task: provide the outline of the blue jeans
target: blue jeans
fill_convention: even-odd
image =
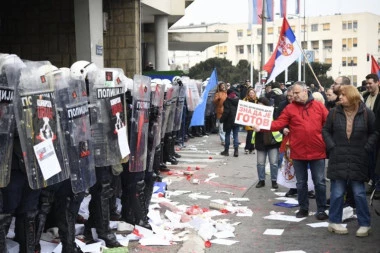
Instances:
[[[266,158],[268,155],[270,166],[271,180],[273,181],[277,181],[278,167],[278,155],[279,153],[278,148],[270,148],[272,149],[258,150],[257,151],[257,168],[258,176],[260,181],[265,181],[265,170]]]
[[[234,125],[232,128],[232,129],[227,130],[225,133],[226,138],[225,139],[225,149],[228,150],[230,145],[230,137],[232,131],[233,137],[233,147],[236,148],[239,146],[239,142],[238,137],[239,127],[238,125]]]
[[[308,181],[308,164],[310,167],[313,182],[315,187],[316,200],[317,208],[317,212],[322,212],[326,210],[326,194],[325,171],[325,159],[321,159],[319,160],[293,160],[293,165],[295,170],[297,182],[296,184],[297,188],[298,197],[298,201],[301,209],[305,210],[309,210],[308,187],[307,183]]]
[[[223,123],[220,123],[220,119],[216,119],[216,125],[218,126],[218,130],[219,136],[221,142],[225,142],[225,132],[223,130]]]
[[[338,179],[340,180],[331,180],[331,194],[330,199],[329,220],[333,223],[342,223],[342,216],[344,197],[344,193],[346,192],[346,188],[349,180],[344,180]],[[366,196],[366,191],[364,182],[354,181],[350,181],[356,205],[356,211],[358,219],[359,226],[370,226],[370,215],[367,201]]]

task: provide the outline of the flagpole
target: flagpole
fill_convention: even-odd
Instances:
[[[262,24],[262,32],[261,49],[261,64],[260,68],[262,73],[264,72],[263,65],[264,67],[265,61],[265,53],[266,41],[265,34],[266,26],[266,0],[262,0],[262,12],[261,16]]]
[[[254,86],[253,79],[253,69],[254,71],[253,64],[253,59],[254,61],[253,54],[253,37],[252,28],[251,31],[251,51],[250,49],[251,56],[250,73],[250,82],[252,86]]]
[[[305,52],[304,51],[301,47],[298,41],[296,39],[297,43],[297,44],[300,48],[302,52],[303,56],[311,71],[313,75],[318,83],[319,86],[321,86],[321,84],[312,67]]]

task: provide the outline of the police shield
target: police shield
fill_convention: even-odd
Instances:
[[[173,131],[179,131],[181,127],[183,110],[184,110],[184,106],[186,97],[186,87],[184,86],[178,86],[178,95],[176,103],[176,106],[174,114],[174,120]]]
[[[96,182],[94,158],[93,155],[93,147],[91,137],[91,131],[89,118],[88,101],[85,80],[83,79],[76,80],[70,77],[70,69],[61,69],[51,73],[50,76],[55,85],[56,104],[62,136],[62,145],[66,153],[68,170],[70,171],[70,176],[73,193],[83,192]]]
[[[147,171],[153,171],[153,164],[156,148],[159,144],[160,146],[161,138],[162,117],[164,97],[165,85],[163,85],[161,80],[156,80],[151,86],[151,104],[149,116],[148,144],[147,157]]]
[[[179,86],[172,86],[170,92],[172,92],[170,102],[169,111],[167,115],[167,122],[166,129],[165,133],[169,133],[173,131],[174,121],[176,108],[178,95],[179,91]],[[168,91],[169,93],[169,90]]]
[[[199,94],[197,85],[195,80],[192,79],[188,82],[184,84],[186,88],[186,97],[187,107],[188,111],[194,111],[199,101]]]
[[[122,69],[99,69],[89,72],[88,75],[90,94],[90,117],[92,136],[94,148],[95,166],[101,167],[120,164],[126,160],[129,154],[126,120],[125,93],[125,85],[123,81],[124,74]]]
[[[69,174],[65,165],[64,160],[60,136],[58,119],[56,113],[55,95],[53,85],[48,82],[46,74],[49,70],[53,70],[55,67],[46,63],[34,62],[27,62],[25,68],[21,69],[21,73],[19,83],[15,90],[15,114],[24,160],[26,170],[30,187],[36,189],[48,186],[62,181],[68,179]]]
[[[14,95],[14,87],[19,75],[20,68],[24,66],[22,62],[16,55],[2,55],[0,58],[0,144],[0,188],[6,187],[8,185],[10,178],[13,145],[14,129],[15,123],[13,99]]]
[[[131,121],[130,140],[130,146],[131,152],[129,164],[129,170],[132,172],[140,172],[146,170],[147,147],[149,120],[150,97],[151,93],[151,86],[150,88],[151,81],[149,77],[140,75],[134,75],[133,101],[133,105]]]

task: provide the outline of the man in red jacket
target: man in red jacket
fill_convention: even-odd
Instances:
[[[316,219],[323,220],[329,218],[325,212],[326,208],[326,194],[325,171],[325,160],[326,156],[325,145],[322,135],[322,128],[328,115],[328,111],[323,104],[314,100],[310,92],[308,92],[307,87],[304,82],[298,81],[293,86],[293,91],[294,101],[284,109],[278,119],[272,122],[270,131],[278,131],[282,129],[286,126],[289,126],[290,134],[290,144],[291,150],[290,154],[296,174],[297,182],[298,199],[300,207],[299,211],[296,215],[297,218],[307,217],[309,213],[308,186],[307,187],[308,175],[307,169],[310,168],[315,187],[317,208]]]

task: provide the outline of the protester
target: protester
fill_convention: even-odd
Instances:
[[[225,143],[225,133],[223,130],[223,123],[220,122],[220,118],[222,117],[223,111],[223,104],[227,97],[227,91],[225,83],[221,82],[220,82],[218,86],[217,91],[214,96],[213,102],[215,106],[216,118],[216,123],[218,126],[219,131],[218,131],[222,147]]]
[[[239,125],[238,125],[234,123],[237,111],[238,101],[239,103],[239,98],[236,91],[233,89],[229,89],[227,92],[227,98],[224,103],[223,106],[224,106],[223,113],[220,119],[220,122],[223,123],[223,131],[225,132],[225,136],[229,137],[232,131],[233,136],[234,156],[234,157],[238,157],[238,150],[239,142],[238,137]],[[229,156],[229,154],[230,138],[225,138],[225,140],[224,151],[220,154],[225,156]]]
[[[246,154],[250,153],[248,154],[254,153],[255,145],[251,143],[253,130],[252,127],[248,126],[245,126],[245,130],[247,131],[245,149],[244,147],[245,153]],[[249,88],[247,92],[247,96],[242,100],[253,103],[257,103],[258,101],[255,90],[253,88]]]
[[[338,97],[337,98],[337,94],[334,93],[332,88],[328,88],[330,89],[327,89],[326,94],[327,100],[325,104],[327,109],[329,110],[334,107],[335,107],[335,104]]]
[[[368,168],[369,164],[368,155],[376,142],[375,121],[374,113],[369,109],[365,105],[361,100],[360,92],[353,86],[341,86],[339,98],[340,104],[330,111],[325,125],[322,132],[326,145],[326,149],[329,155],[329,159],[327,175],[331,182],[331,194],[329,216],[330,223],[328,227],[328,231],[340,234],[347,234],[349,230],[341,225],[343,208],[343,199],[346,188],[349,181],[352,189],[356,205],[356,211],[358,218],[359,228],[356,233],[356,236],[361,237],[368,236],[370,229],[370,215],[366,198],[365,187],[364,182],[369,180]]]
[[[286,107],[281,114],[278,119],[273,121],[271,126],[270,131],[278,131],[289,125],[290,135],[290,145],[291,149],[290,158],[293,159],[293,164],[296,174],[297,181],[298,201],[300,206],[300,210],[296,215],[297,218],[307,217],[309,213],[308,186],[307,187],[308,175],[307,170],[309,165],[311,171],[316,193],[317,212],[315,217],[319,220],[324,220],[328,218],[325,212],[326,206],[325,162],[326,154],[321,131],[326,119],[328,112],[324,105],[314,100],[304,83],[298,80],[293,86],[294,102]],[[253,126],[255,130],[261,130],[257,126]]]
[[[265,186],[265,171],[266,157],[268,156],[269,161],[270,165],[270,172],[271,176],[272,188],[277,189],[278,187],[277,181],[278,165],[278,161],[279,149],[282,139],[282,134],[276,130],[272,132],[255,132],[252,136],[252,141],[255,145],[257,150],[257,170],[259,181],[256,186],[256,188],[261,188]],[[258,104],[269,106],[271,105],[268,99],[264,97],[258,99]]]

